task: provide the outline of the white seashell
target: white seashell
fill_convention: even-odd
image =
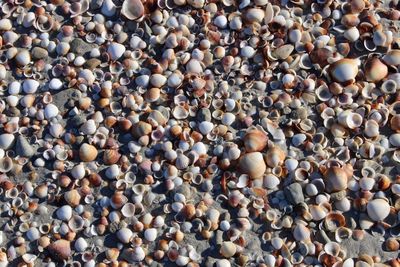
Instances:
[[[28,253],[27,253],[23,255],[22,254],[22,258],[25,263],[30,264],[34,264],[34,261],[37,259],[37,255],[32,254]],[[1,266],[1,262],[0,264]]]
[[[110,179],[116,179],[120,174],[120,169],[118,165],[116,164],[114,164],[107,168],[107,169],[105,173],[106,177]]]
[[[95,121],[93,119],[90,119],[85,122],[85,124],[84,122],[80,128],[80,130],[83,134],[87,135],[91,135],[95,133],[97,129],[97,127]]]
[[[95,77],[92,71],[88,69],[82,69],[79,73],[79,78],[81,78],[86,81],[87,84],[89,85],[93,85],[94,81],[95,81]]]
[[[134,20],[138,19],[142,17],[144,13],[144,7],[141,1],[139,0],[124,0],[124,1],[122,5],[121,14],[123,15],[130,20]]]
[[[83,164],[79,164],[75,166],[74,166],[71,171],[71,174],[73,178],[78,179],[78,180],[83,178],[85,175],[85,168]]]
[[[0,79],[2,80],[6,79],[7,70],[6,69],[4,66],[5,65],[0,64]]]
[[[137,86],[145,88],[149,85],[150,80],[150,76],[148,75],[140,75],[135,78],[135,82],[137,85]]]
[[[236,106],[236,104],[235,100],[231,99],[225,99],[224,102],[224,106],[225,104],[226,111],[230,112],[234,110]]]
[[[200,131],[203,135],[206,135],[210,133],[214,127],[214,124],[210,122],[206,121],[204,121],[200,123],[198,127]]]
[[[12,134],[5,133],[0,135],[0,148],[6,150],[10,148],[14,145],[15,138],[16,137]]]
[[[396,147],[400,147],[400,134],[398,133],[394,134],[392,134],[389,138],[389,140],[390,144]]]
[[[27,94],[32,94],[36,92],[39,86],[39,82],[35,80],[29,79],[28,79],[24,81],[22,87],[23,87],[23,91]]]
[[[79,237],[75,242],[74,246],[76,251],[79,252],[83,252],[87,249],[88,245],[87,241],[82,237]]]
[[[225,259],[220,259],[215,262],[215,267],[231,267],[231,262],[230,264],[229,260]]]
[[[58,138],[61,136],[64,131],[64,127],[61,124],[57,123],[53,123],[50,125],[49,132],[53,137]]]
[[[133,235],[133,233],[130,229],[126,228],[121,228],[117,233],[117,238],[123,243],[129,243]]]
[[[6,31],[11,30],[12,26],[11,20],[4,18],[6,19],[0,19],[0,31]]]
[[[14,95],[9,95],[11,96],[7,96],[6,99],[8,105],[12,107],[16,107],[18,105],[19,99],[18,97]]]
[[[64,221],[68,221],[72,216],[72,210],[71,206],[67,205],[65,205],[61,207],[56,211],[56,214],[57,218]]]
[[[155,241],[155,240],[157,237],[157,230],[154,228],[148,228],[150,229],[146,229],[144,233],[144,236],[147,241],[151,242]]]
[[[21,89],[21,83],[17,81],[15,81],[11,82],[8,86],[8,93],[11,95],[18,95],[20,93]]]
[[[23,49],[19,51],[15,57],[15,59],[18,65],[23,66],[25,66],[29,64],[31,60],[30,52],[28,50],[24,49]]]
[[[44,115],[46,119],[50,119],[55,117],[59,114],[59,110],[57,106],[53,104],[52,105],[51,103],[47,105],[44,110]]]
[[[173,110],[173,115],[175,119],[184,119],[188,117],[189,113],[186,109],[180,106],[175,106],[175,108]]]
[[[152,75],[151,75],[150,79],[150,83],[155,87],[159,88],[163,86],[167,81],[167,79],[164,75],[160,74],[154,74]]]
[[[256,55],[256,51],[253,47],[249,46],[244,46],[241,50],[241,56],[246,58],[250,58],[254,57],[255,53]]]
[[[299,224],[294,228],[293,233],[294,238],[298,241],[305,241],[310,239],[310,231],[306,226],[302,224]]]
[[[201,74],[203,71],[203,69],[199,61],[195,59],[191,59],[186,65],[186,70],[188,73],[195,74]]]
[[[108,46],[107,52],[110,54],[112,60],[116,60],[120,58],[124,53],[126,50],[125,46],[121,44],[114,42]]]
[[[343,36],[348,40],[351,42],[354,42],[358,40],[360,36],[360,34],[357,28],[356,27],[352,27],[348,29],[344,32]]]
[[[271,244],[274,248],[278,250],[281,249],[284,243],[282,239],[278,237],[275,237],[271,239]]]
[[[227,27],[228,21],[226,17],[227,16],[221,15],[220,15],[216,17],[213,22],[214,24],[215,25],[220,28],[223,29]]]
[[[351,208],[351,203],[349,199],[347,198],[342,198],[344,199],[335,202],[335,208],[340,211],[345,212],[349,211]]]
[[[195,152],[199,155],[203,155],[207,154],[207,149],[206,145],[202,142],[198,142],[194,144],[191,150]]]
[[[368,191],[372,189],[375,184],[375,180],[373,178],[369,178],[365,177],[359,180],[359,184],[361,189],[364,190]]]
[[[170,87],[175,88],[182,84],[183,78],[182,80],[182,75],[180,75],[177,73],[173,73],[168,77],[167,81],[167,85]]]
[[[176,266],[185,266],[189,263],[190,259],[189,257],[185,256],[179,255],[176,261],[174,262],[178,265]]]
[[[298,166],[298,161],[295,159],[288,159],[286,160],[285,161],[285,166],[288,171],[289,172],[293,172]]]
[[[371,138],[373,137],[377,137],[379,134],[379,124],[374,120],[369,120],[365,123],[365,127],[364,132],[366,136]]]
[[[276,176],[272,174],[267,174],[263,179],[263,186],[269,189],[274,189],[278,187],[280,183],[280,179]]]
[[[134,216],[135,212],[135,205],[132,203],[127,203],[121,208],[121,212],[123,216],[129,218]]]
[[[102,5],[101,12],[104,15],[108,17],[112,17],[116,12],[116,7],[112,0],[105,0]]]
[[[50,82],[49,84],[49,88],[53,90],[60,90],[62,88],[63,84],[61,80],[57,78],[53,78]]]
[[[369,201],[367,205],[367,212],[369,217],[374,221],[380,221],[384,219],[389,215],[390,211],[390,206],[388,202],[382,199],[374,199],[370,201]]]
[[[26,235],[29,241],[34,241],[40,238],[40,233],[38,229],[34,227],[31,227],[26,233]]]
[[[234,114],[230,113],[224,113],[222,117],[221,121],[224,125],[229,126],[236,120],[236,116]]]

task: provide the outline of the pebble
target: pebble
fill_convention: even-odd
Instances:
[[[286,187],[284,191],[285,195],[291,204],[297,205],[304,202],[304,197],[302,187],[299,183],[293,183]]]

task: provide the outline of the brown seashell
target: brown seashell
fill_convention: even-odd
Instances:
[[[397,132],[400,132],[400,114],[397,114],[393,116],[390,121],[390,125],[391,129]]]
[[[146,101],[151,103],[152,102],[157,102],[155,101],[159,100],[160,96],[160,89],[158,88],[152,88],[147,91],[146,91],[145,95],[145,99]]]
[[[266,156],[266,161],[268,166],[273,168],[282,165],[286,157],[285,153],[280,147],[276,146],[273,147],[268,149]]]
[[[365,4],[364,0],[352,0],[350,3],[350,9],[351,13],[355,14],[360,13],[365,9]]]
[[[115,248],[110,248],[105,251],[105,255],[107,259],[111,261],[115,261],[117,260],[120,253],[119,249]]]
[[[102,181],[102,180],[101,176],[97,173],[91,173],[88,177],[90,184],[96,187],[101,185]]]
[[[346,172],[343,168],[335,166],[333,166],[325,171],[324,176],[325,180],[325,184],[326,190],[328,193],[337,192],[344,190],[347,188],[348,176]]]
[[[320,48],[312,50],[309,56],[311,61],[316,64],[319,64],[322,68],[329,64],[327,60],[329,58],[333,56],[333,54],[331,50],[324,48]]]
[[[391,237],[392,238],[388,238],[385,242],[385,247],[387,251],[398,251],[400,247],[400,244],[399,243],[395,238]]]
[[[95,160],[98,154],[98,152],[96,148],[92,145],[90,145],[86,143],[82,144],[79,150],[79,156],[81,160],[85,162],[89,162]]]
[[[247,152],[257,152],[261,151],[266,147],[268,140],[268,139],[267,135],[263,132],[259,130],[253,130],[245,134],[244,139],[244,145]]]
[[[243,173],[247,174],[253,179],[262,177],[262,176],[266,170],[266,165],[264,161],[263,156],[260,152],[252,152],[244,155],[239,159],[239,168]]]
[[[130,130],[132,126],[132,122],[130,120],[123,118],[118,121],[118,124],[121,130],[125,132],[129,131]]]
[[[64,194],[64,198],[65,200],[70,206],[75,207],[79,205],[81,197],[78,191],[74,189],[65,193]]]
[[[182,211],[185,216],[185,218],[190,220],[190,219],[194,218],[194,217],[196,213],[196,209],[194,205],[192,204],[188,204],[186,205],[185,205]]]
[[[104,164],[109,165],[111,165],[117,163],[121,156],[121,154],[117,151],[119,150],[113,149],[108,149],[104,151],[103,158]]]
[[[346,225],[345,217],[343,215],[337,212],[330,212],[325,218],[324,222],[325,228],[329,231],[333,232],[338,228]]]
[[[139,122],[134,125],[133,125],[132,129],[132,133],[134,137],[139,138],[143,136],[148,135],[150,134],[152,130],[152,126],[148,123],[141,121],[139,121]]]
[[[53,260],[58,261],[67,260],[71,255],[72,250],[71,252],[70,242],[64,239],[60,239],[50,244],[47,248]]]
[[[374,82],[378,82],[385,78],[388,74],[388,68],[380,59],[376,58],[370,58],[372,59],[368,59],[365,63],[365,76],[367,79],[367,81]]]

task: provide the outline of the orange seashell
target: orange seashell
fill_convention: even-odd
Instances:
[[[245,134],[244,139],[244,145],[247,152],[257,152],[261,151],[266,147],[268,140],[268,139],[267,135],[263,132],[259,130],[253,130]]]
[[[380,59],[376,58],[371,58],[366,61],[364,67],[365,65],[365,76],[367,80],[367,81],[374,82],[378,82],[385,78],[388,74],[388,68]]]

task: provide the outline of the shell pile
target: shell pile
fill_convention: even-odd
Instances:
[[[333,266],[337,267],[400,266],[398,257],[400,233],[400,40],[398,34],[400,7],[398,0],[371,1],[367,0],[98,0],[3,0],[0,6],[0,266],[217,266]]]

